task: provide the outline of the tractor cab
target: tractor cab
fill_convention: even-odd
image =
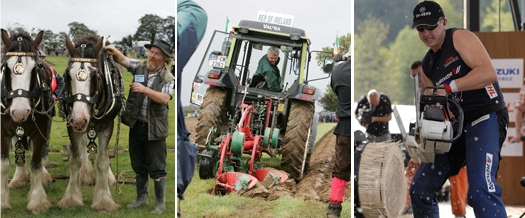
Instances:
[[[309,48],[311,42],[305,35],[304,30],[292,27],[264,23],[260,22],[243,20],[228,33],[216,30],[213,35],[194,80],[190,102],[197,105],[201,105],[205,92],[209,86],[217,86],[228,87],[247,94],[268,96],[277,99],[290,95],[295,98],[313,101],[319,97],[319,93],[314,86],[306,86],[308,78],[307,65],[312,57]],[[268,47],[276,47],[279,51],[279,58],[277,65],[279,72],[279,80],[280,92],[270,91],[260,82],[264,82],[264,78],[256,74],[259,61],[267,56]],[[333,64],[333,60],[327,60],[324,69]]]

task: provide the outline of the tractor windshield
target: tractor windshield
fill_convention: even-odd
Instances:
[[[226,80],[232,84],[224,84],[224,86],[248,86],[252,88],[256,88],[265,89],[271,91],[285,93],[295,83],[303,83],[300,81],[301,61],[302,59],[306,60],[305,55],[301,55],[304,44],[296,43],[290,43],[283,40],[269,40],[263,37],[245,37],[215,30],[194,80],[190,102],[197,105],[201,104],[205,93],[211,82],[206,82],[211,76],[216,75],[221,78],[226,75],[231,75],[232,80]],[[264,79],[268,77],[268,72],[257,72],[258,67],[261,69],[276,68],[275,76],[269,76],[277,81],[278,91],[269,89],[271,86],[260,84],[260,81],[271,82]],[[268,50],[270,47],[279,54],[275,66],[268,66]],[[259,67],[259,63],[267,65]],[[210,74],[210,72],[218,72],[215,74]],[[224,80],[220,80],[219,83],[224,82]],[[256,77],[256,74],[263,77]]]

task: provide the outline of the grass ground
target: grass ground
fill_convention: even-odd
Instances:
[[[84,206],[66,210],[61,209],[56,206],[57,202],[62,198],[69,180],[65,179],[59,179],[46,188],[49,201],[53,204],[52,208],[47,212],[37,215],[41,217],[142,217],[149,217],[155,203],[153,186],[153,182],[150,182],[150,187],[149,206],[138,208],[131,211],[124,206],[134,201],[136,197],[135,186],[132,184],[118,184],[110,187],[111,193],[115,202],[121,206],[120,210],[105,214],[98,213],[90,209],[92,201],[94,186],[82,187]],[[52,130],[50,137],[50,152],[48,157],[49,162],[58,164],[56,167],[47,169],[50,174],[67,175],[69,171],[67,162],[63,162],[62,158],[68,156],[62,145],[69,144],[66,122],[61,117],[57,116],[53,118]],[[166,171],[168,172],[166,194],[166,212],[162,215],[156,217],[175,217],[175,123],[175,100],[171,100],[169,104],[171,113],[169,115],[170,132],[167,141],[168,154]],[[119,126],[115,125],[114,133],[110,142],[110,151],[114,151],[117,138],[119,139],[118,144],[118,155],[110,160],[113,173],[121,173],[125,174],[123,179],[128,180],[133,179],[134,174],[129,161],[129,154],[125,151],[128,147],[128,143],[129,127],[122,124],[120,126],[120,134],[116,134]],[[25,187],[17,190],[10,190],[10,200],[12,209],[1,211],[1,217],[27,217],[31,215],[26,209],[27,203],[27,195],[29,191],[29,187]],[[67,66],[67,57],[57,56],[48,56],[46,59],[62,76]],[[123,70],[124,79],[125,95],[127,98],[129,85],[132,80],[132,76],[127,70]],[[10,175],[11,179],[14,172],[14,155],[11,155],[11,161],[12,165]],[[26,160],[29,160],[29,154],[26,154]]]

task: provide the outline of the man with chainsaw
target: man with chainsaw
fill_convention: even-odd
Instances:
[[[507,217],[501,196],[502,188],[495,182],[500,159],[500,150],[507,134],[508,114],[496,73],[486,50],[476,35],[467,30],[454,28],[447,29],[447,20],[440,5],[432,1],[425,1],[417,4],[413,10],[413,22],[412,27],[417,30],[421,41],[430,48],[422,60],[423,78],[426,84],[444,88],[443,92],[460,105],[464,112],[463,130],[459,138],[452,145],[449,152],[441,154],[435,154],[434,163],[422,162],[413,180],[410,190],[414,217],[439,217],[438,203],[434,200],[435,194],[441,187],[449,176],[456,175],[465,164],[468,169],[469,192],[467,197],[469,205],[473,207],[476,217]]]
[[[380,142],[387,141],[391,140],[391,136],[389,130],[389,125],[388,123],[391,119],[393,110],[391,106],[391,102],[388,96],[384,93],[380,93],[374,89],[371,89],[366,95],[361,97],[359,101],[356,109],[354,113],[356,118],[360,123],[360,124],[366,128],[366,131],[369,142]]]
[[[457,175],[448,177],[450,184],[450,201],[453,213],[455,217],[465,217],[466,213],[466,200],[468,185],[466,169],[466,166],[464,166]],[[426,85],[422,75],[423,73],[422,64],[420,60],[416,60],[411,64],[410,73],[411,78],[413,82],[417,84],[417,87],[420,92]],[[407,189],[409,189],[413,178],[419,167],[420,163],[411,158],[406,168],[405,172],[405,176],[408,184]],[[412,212],[411,203],[410,192],[411,191],[407,190],[406,202],[403,210],[405,214],[411,214]]]
[[[126,57],[114,46],[110,45],[106,47],[107,53],[113,55],[116,62],[127,68],[134,76],[133,81],[130,85],[129,90],[129,95],[126,102],[126,107],[122,117],[122,122],[126,125],[130,127],[129,136],[129,151],[132,168],[136,174],[136,187],[137,197],[135,202],[126,206],[131,209],[139,207],[148,204],[148,188],[149,178],[154,179],[154,188],[156,200],[156,207],[150,212],[154,214],[162,214],[165,210],[166,169],[166,159],[167,155],[166,138],[169,134],[168,121],[168,104],[174,94],[175,78],[168,69],[172,61],[171,45],[167,42],[159,39],[152,44],[146,44],[145,46],[149,51],[147,61],[144,62]]]

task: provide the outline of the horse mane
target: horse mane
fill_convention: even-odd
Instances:
[[[16,51],[31,52],[35,52],[36,48],[32,45],[33,39],[28,34],[22,33],[15,33],[10,37],[11,45],[8,49],[6,44],[4,47],[4,52],[12,52]],[[19,42],[17,40],[20,36],[23,40]],[[21,48],[21,50],[18,49]]]
[[[97,43],[99,39],[100,38],[94,35],[85,35],[80,37],[74,41],[76,54],[71,54],[72,58],[74,56],[80,56],[81,48],[79,47],[83,44],[87,45],[86,46],[84,50],[84,58],[96,58],[97,53],[96,55],[94,52],[94,48]]]

